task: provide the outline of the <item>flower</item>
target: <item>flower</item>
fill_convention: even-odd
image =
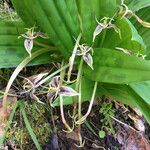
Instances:
[[[103,17],[105,18],[103,18],[100,20],[104,22],[102,23],[100,23],[96,18],[96,21],[98,24],[94,31],[93,36],[93,43],[95,40],[96,36],[100,34],[102,31],[102,30],[107,29],[113,28],[115,31],[116,32],[118,33],[121,38],[120,31],[116,26],[117,25],[112,24],[113,19],[111,18]]]
[[[33,41],[35,38],[40,37],[47,39],[49,37],[47,35],[41,32],[34,32],[34,28],[36,27],[31,27],[33,28],[26,28],[27,30],[28,31],[23,34],[20,34],[22,35],[17,38],[24,37],[25,38],[24,45],[25,48],[28,53],[29,53],[29,54],[31,58],[31,52],[33,48]]]
[[[36,97],[35,91],[36,93],[36,88],[41,85],[39,83],[42,78],[48,74],[49,73],[39,73],[41,74],[30,76],[32,77],[26,78],[22,77],[25,79],[23,82],[24,83],[23,88],[25,92],[22,92],[22,94],[25,93],[30,93],[30,97],[40,103],[42,103],[44,102],[41,102],[37,96]]]
[[[92,70],[93,68],[93,59],[90,53],[91,50],[93,54],[93,49],[90,47],[84,44],[81,45],[79,45],[80,50],[77,50],[76,53],[77,56],[82,56],[83,60],[91,67]]]
[[[54,76],[49,84],[49,88],[50,87],[49,91],[47,95],[47,97],[50,101],[51,105],[53,103],[51,102],[59,96],[59,95],[63,96],[67,96],[71,97],[73,96],[77,96],[80,94],[76,92],[76,91],[69,87],[68,86],[60,85],[60,76],[55,76],[55,78]]]

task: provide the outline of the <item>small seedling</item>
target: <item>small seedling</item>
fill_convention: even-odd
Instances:
[[[105,132],[106,131],[100,130],[98,134],[100,138],[104,138],[106,134]]]

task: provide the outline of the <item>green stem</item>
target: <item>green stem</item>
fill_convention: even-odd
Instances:
[[[97,88],[97,80],[94,85],[93,93],[92,96],[88,110],[86,114],[84,115],[87,116],[90,114],[93,104],[96,92]]]
[[[81,115],[81,111],[82,99],[82,89],[81,91],[82,87],[82,82],[80,78],[79,91],[78,104],[78,119],[80,119],[82,114]]]
[[[82,95],[81,89],[82,71],[83,62],[83,58],[81,58],[78,70],[78,72],[76,84],[76,91],[80,92],[79,93],[78,102],[78,119],[80,119],[82,114],[81,113],[82,100],[81,97],[82,96],[81,93]],[[78,128],[78,134],[80,143],[80,147],[82,145],[82,141],[81,130],[81,126],[79,123]],[[75,107],[73,108],[76,108],[76,102],[75,100],[74,105]],[[75,109],[74,110],[74,116],[76,112],[76,109]]]
[[[75,123],[78,124],[79,124],[79,125],[83,123],[84,123],[84,122],[90,113],[92,108],[95,96],[97,88],[97,82],[95,82],[95,83],[92,96],[91,99],[88,110],[85,115],[78,119],[79,120]]]
[[[76,43],[73,50],[72,55],[69,60],[69,64],[70,64],[68,72],[68,77],[67,82],[70,82],[71,74],[73,67],[76,54],[77,49],[79,44],[79,42],[81,38],[82,34],[80,33],[76,41]]]
[[[60,75],[60,79],[59,86],[62,86],[64,80],[66,69],[62,69],[64,70],[61,70]],[[61,69],[64,65],[64,59],[61,64]]]
[[[60,104],[61,118],[63,123],[70,133],[72,130],[66,121],[65,117],[64,116],[63,102],[63,99],[61,95],[59,96],[60,98]]]
[[[34,42],[35,44],[44,48],[48,48],[47,49],[49,48],[55,50],[56,50],[56,47],[55,47],[48,45],[45,44],[37,41],[35,39]]]
[[[82,75],[82,68],[83,64],[83,60],[82,57],[79,65],[77,78],[75,88],[76,91],[79,92],[79,88],[80,82]],[[75,96],[74,100],[74,104],[73,115],[74,117],[76,113],[77,102],[75,101],[77,101]]]

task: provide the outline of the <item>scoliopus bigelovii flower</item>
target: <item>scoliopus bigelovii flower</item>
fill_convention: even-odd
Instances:
[[[23,34],[20,34],[22,35],[17,38],[24,37],[25,38],[24,45],[24,46],[26,50],[30,56],[31,58],[31,52],[33,48],[33,40],[38,37],[45,38],[46,39],[49,37],[47,35],[39,31],[40,32],[35,32],[34,29],[36,27],[31,27],[33,28],[26,28],[27,30],[28,31]]]
[[[22,92],[22,94],[25,93],[29,93],[31,98],[35,100],[40,103],[42,103],[36,95],[35,92],[36,92],[36,88],[42,85],[38,85],[41,79],[49,73],[39,73],[41,74],[30,76],[32,77],[26,78],[23,77],[24,79],[23,83],[25,84],[23,86],[24,92]]]
[[[100,22],[96,19],[97,24],[98,24],[96,28],[95,29],[95,30],[93,34],[93,43],[95,40],[96,36],[100,34],[104,29],[108,29],[112,28],[116,31],[115,32],[119,34],[120,38],[121,38],[121,36],[119,28],[114,24],[112,24],[113,19],[111,18],[105,17],[103,18],[99,21],[103,21],[104,22]]]
[[[76,92],[76,91],[69,87],[68,86],[60,85],[60,76],[55,76],[55,78],[54,76],[49,84],[49,91],[47,95],[48,100],[49,100],[51,105],[52,105],[52,101],[57,98],[57,97],[61,95],[62,96],[69,96],[69,97],[73,96],[77,96],[80,94]]]
[[[89,65],[92,70],[93,68],[93,59],[90,53],[91,50],[93,55],[93,51],[92,47],[90,47],[84,44],[81,45],[79,45],[80,50],[77,50],[76,53],[77,56],[82,56],[83,60]]]

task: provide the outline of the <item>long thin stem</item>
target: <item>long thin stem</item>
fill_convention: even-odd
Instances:
[[[97,88],[97,82],[95,82],[95,83],[92,96],[91,99],[88,110],[85,115],[76,122],[76,124],[82,124],[86,119],[90,113],[92,108],[95,96]]]
[[[79,94],[80,92],[78,99],[78,119],[80,119],[82,114],[81,113],[82,109],[81,111],[82,103],[82,81],[81,80],[83,79],[80,79],[79,90]]]
[[[104,42],[107,30],[108,29],[104,29],[103,32],[102,38],[100,43],[100,47],[102,47]]]
[[[75,88],[76,91],[79,92],[79,88],[80,82],[82,75],[82,68],[83,64],[83,60],[81,57],[80,65],[79,65],[77,78]],[[74,99],[74,103],[73,116],[75,116],[76,112],[77,103],[76,96]]]
[[[81,89],[82,71],[83,62],[83,58],[81,58],[80,63],[78,70],[78,72],[76,84],[76,91],[79,91],[80,94],[78,98],[78,119],[80,119],[82,114],[81,113],[81,108],[82,102],[81,95],[82,97],[81,93],[82,95]],[[79,144],[80,142],[79,147],[81,147],[85,144],[84,143],[82,139],[81,132],[81,125],[79,123],[78,128]],[[74,115],[76,112],[76,111],[74,108]],[[75,101],[74,105],[75,104],[74,106],[76,106],[76,101]],[[75,108],[77,107],[73,107]]]
[[[49,49],[48,48],[55,50],[58,48],[48,45],[47,45],[38,41],[34,40],[34,42],[35,44],[44,48],[45,48]]]
[[[81,111],[83,110],[81,110],[82,106],[81,108],[82,104],[82,98],[81,100],[82,95],[81,94],[82,94],[81,90],[82,86],[81,80],[80,79],[79,90],[80,96],[79,94],[78,101],[78,120],[80,120],[82,115]],[[79,147],[82,147],[84,145],[83,142],[82,136],[81,133],[81,124],[79,124],[78,127],[78,131],[79,143]]]
[[[70,64],[68,72],[68,77],[67,82],[70,82],[71,74],[73,68],[75,56],[76,56],[76,52],[79,44],[79,42],[81,38],[82,34],[80,33],[76,41],[76,43],[74,47],[72,55],[69,60],[69,64]]]
[[[64,116],[63,103],[63,98],[60,94],[60,107],[61,113],[62,121],[67,129],[68,129],[69,132],[73,131],[72,130],[66,120]],[[65,71],[65,69],[61,71],[60,75],[60,79],[59,86],[62,86],[65,74],[66,69]],[[61,66],[61,69],[64,65],[64,61],[63,59]]]
[[[72,130],[66,121],[65,117],[64,116],[63,102],[63,99],[61,95],[59,96],[60,98],[60,108],[62,121],[65,126],[68,130],[70,133]]]

